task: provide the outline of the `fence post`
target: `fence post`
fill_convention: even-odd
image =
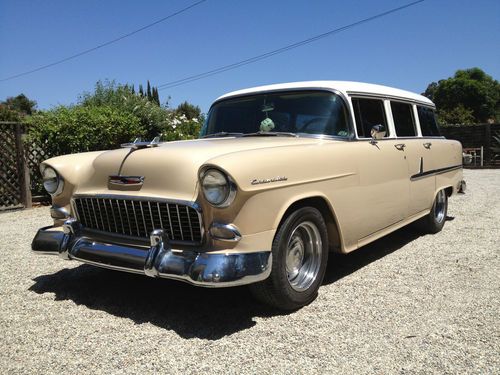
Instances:
[[[485,157],[489,164],[491,161],[491,149],[490,151],[491,143],[491,137],[492,139],[491,132],[491,124],[486,122],[485,127],[485,138],[483,143],[485,150]]]
[[[27,208],[32,208],[32,200],[30,184],[30,180],[29,169],[25,158],[25,154],[23,136],[23,128],[20,123],[16,123],[15,128],[16,149],[17,157],[19,168],[19,184],[21,192],[21,198],[23,205]]]

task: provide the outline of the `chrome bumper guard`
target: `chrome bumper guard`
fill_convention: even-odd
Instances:
[[[74,219],[67,219],[63,226],[64,231],[58,231],[51,227],[41,228],[37,233],[32,243],[32,250],[37,253],[44,254],[59,254],[62,259],[75,260],[101,267],[146,275],[152,277],[175,279],[203,287],[230,287],[258,282],[267,278],[271,272],[272,262],[272,256],[270,251],[263,251],[251,253],[223,254],[214,254],[189,250],[176,250],[171,248],[168,237],[161,228],[150,233],[150,248],[144,248],[101,242],[81,234],[81,225]]]

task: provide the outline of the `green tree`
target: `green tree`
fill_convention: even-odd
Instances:
[[[170,120],[168,107],[161,107],[150,101],[144,96],[134,94],[129,86],[117,84],[113,81],[98,81],[93,92],[88,92],[80,95],[78,104],[82,106],[93,107],[108,106],[123,112],[131,114],[138,118],[142,128],[146,129],[146,138],[151,139],[165,132],[165,130]],[[143,85],[140,85],[139,92],[141,91]]]
[[[176,107],[175,112],[178,116],[183,114],[187,117],[186,118],[190,120],[194,118],[200,119],[201,117],[201,110],[199,106],[196,106],[191,104],[186,101],[182,102],[184,103],[179,104],[177,108]]]
[[[153,91],[152,93],[153,97],[153,101],[158,105],[160,106],[161,104],[160,105],[160,100],[159,96],[158,89],[157,87],[153,87]]]
[[[1,103],[0,104],[0,121],[14,122],[18,122],[21,121],[22,117],[20,113],[11,109],[5,105]]]
[[[33,114],[36,110],[36,102],[30,99],[26,96],[24,94],[20,94],[15,97],[9,97],[4,101],[0,103],[0,121],[20,121],[26,116]]]
[[[131,114],[137,117],[142,128],[145,129],[145,138],[151,139],[161,134],[163,140],[168,140],[191,139],[197,137],[200,125],[203,120],[200,116],[200,108],[185,102],[182,108],[194,108],[193,117],[186,116],[182,117],[183,112],[177,112],[169,109],[167,105],[160,106],[156,101],[150,101],[145,97],[133,94],[130,86],[117,84],[112,81],[100,81],[96,83],[94,92],[82,94],[79,99],[78,105],[88,107],[99,107],[104,106],[111,107],[119,111]]]
[[[423,94],[428,97],[436,104],[440,118],[448,123],[461,123],[467,120],[475,123],[491,121],[498,121],[500,112],[500,83],[487,74],[479,68],[473,68],[464,70],[458,70],[453,77],[441,80],[437,82],[431,82]]]
[[[152,97],[151,86],[149,80],[147,82],[147,97],[149,101],[152,101]]]

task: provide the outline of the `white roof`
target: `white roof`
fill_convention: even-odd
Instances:
[[[228,93],[219,97],[217,100],[229,97],[277,90],[288,90],[309,88],[320,89],[333,89],[338,91],[347,96],[355,93],[358,94],[373,94],[392,97],[404,98],[425,103],[430,105],[434,105],[431,100],[421,95],[408,91],[381,85],[350,81],[305,81],[303,82],[297,82],[277,84],[267,85],[240,90]]]

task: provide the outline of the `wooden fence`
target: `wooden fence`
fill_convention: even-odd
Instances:
[[[28,208],[32,206],[32,196],[46,196],[47,194],[43,188],[43,183],[39,168],[40,163],[52,156],[45,151],[43,145],[26,141],[26,125],[14,122],[0,122],[0,211],[18,208]]]
[[[24,126],[18,123],[2,122],[0,124],[0,210],[25,207],[31,207],[32,201],[30,185],[29,167],[28,167],[24,153]]]
[[[457,125],[441,126],[440,130],[442,135],[449,139],[459,140],[464,148],[479,148],[483,147],[484,151],[484,157],[485,165],[489,166],[496,165],[496,161],[500,159],[500,155],[495,154],[491,149],[495,147],[500,147],[492,136],[500,136],[500,124],[474,124],[472,125]]]

